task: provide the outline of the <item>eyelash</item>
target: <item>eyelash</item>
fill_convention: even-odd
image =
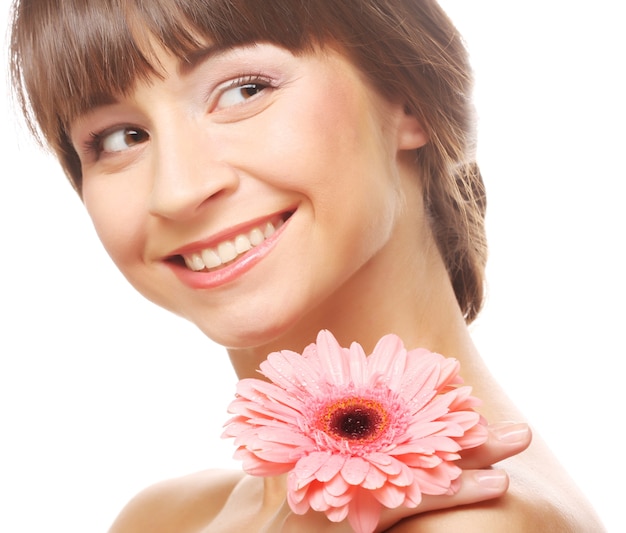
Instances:
[[[106,129],[99,132],[90,132],[88,140],[85,141],[84,146],[84,151],[89,154],[100,154],[102,150],[101,144],[102,146],[103,137],[107,131]]]
[[[256,85],[263,89],[274,89],[276,87],[272,80],[260,73],[256,73],[254,74],[243,74],[235,78],[219,88],[218,94],[216,98],[216,103],[229,90],[240,88],[244,88],[245,86]]]
[[[144,129],[128,124],[122,124],[111,127],[107,127],[99,131],[89,133],[89,138],[83,143],[83,152],[92,157],[98,160],[104,152],[102,145],[106,137],[118,131],[123,130],[130,129],[146,133]]]
[[[230,81],[219,89],[218,94],[213,105],[215,107],[223,95],[228,91],[233,89],[242,88],[246,86],[257,85],[261,90],[277,88],[269,78],[260,74],[243,74]],[[108,127],[102,130],[89,133],[89,138],[84,142],[83,149],[84,153],[99,159],[103,152],[102,144],[106,136],[118,130],[126,128],[132,128],[140,130],[142,128],[137,128],[131,125],[118,125],[120,126]],[[210,100],[209,96],[206,100]]]

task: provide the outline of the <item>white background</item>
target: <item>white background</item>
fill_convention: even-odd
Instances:
[[[625,301],[624,214],[626,137],[625,18],[620,1],[448,0],[442,2],[466,37],[478,78],[476,97],[480,118],[480,160],[488,188],[490,251],[488,306],[472,331],[491,368],[593,502],[611,532],[626,532],[626,521],[621,512],[625,468],[623,380]],[[44,531],[70,533],[103,532],[126,501],[141,488],[158,480],[210,467],[231,465],[232,444],[218,439],[235,382],[224,352],[189,325],[144,301],[123,280],[101,248],[80,203],[53,160],[33,145],[11,110],[4,84],[0,120],[0,255],[0,531],[10,533]],[[1,26],[5,27],[9,1],[1,0]],[[5,79],[6,50],[0,64]]]

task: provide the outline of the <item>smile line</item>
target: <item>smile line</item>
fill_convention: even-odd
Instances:
[[[181,255],[187,268],[195,272],[208,272],[222,267],[234,261],[243,254],[260,245],[268,238],[272,236],[284,223],[290,214],[279,217],[272,221],[266,222],[246,232],[242,233],[231,239],[227,239],[214,246],[203,249],[193,253]]]

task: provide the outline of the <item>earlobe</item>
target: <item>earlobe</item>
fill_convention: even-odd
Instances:
[[[398,148],[402,150],[411,150],[419,148],[428,143],[428,136],[421,123],[414,114],[409,111],[408,109],[404,108],[402,114],[399,118],[398,137]]]

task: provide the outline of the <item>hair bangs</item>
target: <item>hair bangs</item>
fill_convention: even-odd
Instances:
[[[232,46],[259,41],[274,42],[293,50],[308,46],[314,38],[311,34],[314,26],[307,23],[307,11],[300,1],[275,2],[260,9],[256,0],[229,1],[221,0],[134,0],[54,0],[43,3],[24,0],[18,4],[14,19],[14,28],[21,30],[13,32],[13,78],[20,90],[18,96],[24,109],[32,119],[30,126],[38,122],[44,136],[53,146],[57,146],[54,130],[60,126],[65,127],[75,118],[93,107],[113,100],[116,95],[128,93],[136,82],[159,74],[160,67],[156,61],[155,46],[165,48],[181,60],[206,45],[208,41],[221,46]],[[38,34],[28,34],[26,30],[35,28]],[[20,18],[29,19],[29,24],[22,24]]]

